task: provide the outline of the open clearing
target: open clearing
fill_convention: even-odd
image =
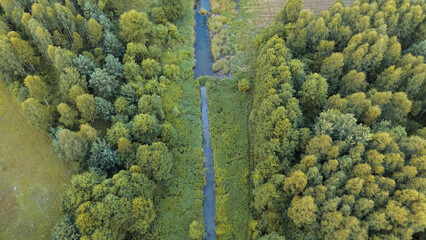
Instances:
[[[257,24],[263,27],[270,23],[274,19],[276,15],[282,8],[286,1],[287,0],[248,0],[246,7],[248,11],[254,13],[256,16],[258,21]],[[305,0],[303,4],[303,9],[309,9],[316,14],[320,13],[320,12],[328,9],[336,0]],[[346,0],[345,5],[351,4],[355,0]]]
[[[61,197],[68,187],[72,172],[67,164],[60,159],[54,149],[51,140],[46,134],[30,125],[22,112],[18,102],[8,89],[5,83],[0,80],[0,210],[0,239],[47,239],[52,228],[60,215],[60,209]]]

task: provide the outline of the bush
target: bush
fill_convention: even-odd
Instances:
[[[238,82],[238,87],[239,91],[244,92],[248,91],[249,90],[251,86],[250,82],[246,79],[243,79]]]

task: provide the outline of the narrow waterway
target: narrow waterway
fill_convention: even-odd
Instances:
[[[206,179],[206,184],[203,190],[205,198],[204,201],[204,223],[207,236],[207,240],[215,240],[215,203],[214,180],[213,160],[212,149],[210,142],[210,136],[207,99],[205,86],[201,86],[201,118],[203,129],[203,148],[205,157],[204,160],[204,165],[206,169],[205,177]],[[210,5],[209,0],[196,0],[195,17],[195,56],[196,64],[194,70],[195,79],[201,76],[213,76],[212,65],[212,57],[210,47],[210,41],[208,25],[208,17],[197,12],[202,9],[210,12]]]

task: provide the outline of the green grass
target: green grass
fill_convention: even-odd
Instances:
[[[206,82],[209,117],[215,176],[216,208],[216,222],[217,228],[216,233],[218,239],[249,239],[249,224],[251,217],[249,206],[250,204],[250,186],[249,182],[250,162],[249,133],[248,127],[249,107],[249,95],[238,91],[237,82],[235,79],[227,79],[223,80],[216,78]]]
[[[51,230],[60,215],[61,197],[68,187],[72,173],[71,168],[60,159],[54,149],[50,138],[43,132],[30,125],[21,110],[19,103],[9,91],[5,83],[0,80],[0,239],[47,239],[50,235]]]

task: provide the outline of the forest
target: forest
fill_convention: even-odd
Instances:
[[[304,7],[304,0],[287,0],[283,5],[274,3],[278,13],[270,24],[256,25],[250,6],[262,4],[255,0],[211,0],[212,14],[206,10],[194,11],[197,0],[0,0],[0,78],[18,102],[29,123],[47,135],[53,149],[73,174],[60,201],[56,223],[45,227],[49,236],[28,239],[75,240],[180,239],[210,239],[203,214],[203,190],[206,183],[200,103],[200,85],[207,88],[214,165],[216,202],[215,229],[217,239],[283,240],[288,239],[369,239],[373,240],[426,239],[426,2],[422,0],[360,0],[348,2],[337,0],[326,10],[316,13]],[[194,79],[195,13],[208,17],[214,76]],[[0,141],[0,179],[6,169],[1,150],[9,143]],[[0,215],[8,213],[0,195]],[[34,160],[42,167],[45,163],[42,158]],[[0,121],[3,100],[0,96]],[[0,233],[6,224],[0,221]]]
[[[273,22],[255,41],[257,52],[253,80],[253,107],[250,117],[253,128],[253,160],[254,166],[252,174],[253,194],[253,238],[276,239],[424,239],[426,205],[425,196],[426,130],[425,125],[426,89],[425,40],[426,34],[425,13],[426,5],[424,1],[356,1],[346,8],[339,0],[327,10],[315,16],[310,10],[302,10],[302,0],[288,0]]]

